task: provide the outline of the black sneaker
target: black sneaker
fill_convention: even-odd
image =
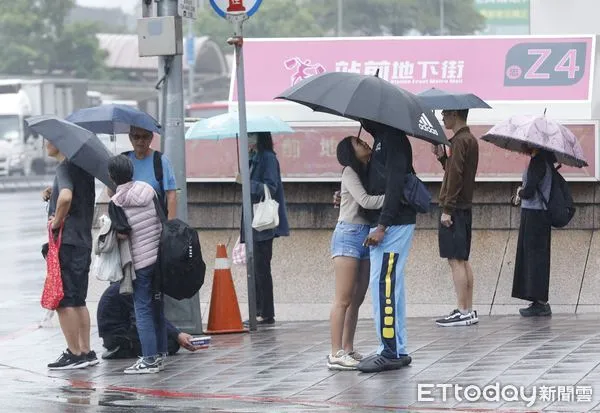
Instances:
[[[100,362],[99,361],[95,352],[96,351],[91,350],[91,351],[85,354],[84,354],[86,361],[88,361],[89,365],[88,363],[89,366],[94,366],[98,364]]]
[[[457,309],[454,309],[447,317],[440,319],[436,320],[436,325],[446,327],[451,326],[466,326],[474,324],[473,319],[471,313],[463,314]]]
[[[55,362],[48,364],[48,369],[53,370],[62,370],[79,369],[87,367],[89,363],[83,355],[78,356],[71,353],[68,348]]]
[[[551,308],[548,303],[544,304],[537,302],[532,302],[528,307],[520,309],[519,312],[523,317],[542,316],[551,316],[552,314]]]

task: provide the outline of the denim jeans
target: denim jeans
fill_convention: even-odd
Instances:
[[[137,329],[142,348],[142,353],[143,357],[154,357],[161,353],[167,353],[167,334],[164,311],[164,297],[162,293],[157,297],[153,296],[152,291],[152,281],[155,264],[135,271],[136,278],[133,282],[133,295]]]

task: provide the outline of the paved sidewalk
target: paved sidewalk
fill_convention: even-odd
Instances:
[[[8,337],[0,338],[0,400],[2,411],[39,412],[192,412],[215,411],[240,412],[275,412],[478,411],[600,411],[600,314],[580,315],[557,315],[551,318],[525,319],[515,316],[482,317],[479,325],[460,328],[439,328],[430,319],[414,318],[408,320],[409,349],[414,359],[412,365],[402,370],[375,374],[352,372],[332,372],[326,369],[325,357],[329,350],[329,331],[327,322],[290,322],[263,329],[254,334],[214,335],[211,348],[193,353],[184,351],[169,360],[165,371],[157,375],[127,376],[121,372],[132,361],[102,361],[99,366],[78,371],[48,372],[44,366],[57,357],[65,347],[58,329],[27,329]],[[483,388],[497,383],[502,393],[496,401],[466,401],[464,391],[457,392],[462,401],[455,398],[455,388],[449,390],[445,401],[439,388],[431,394],[433,401],[418,401],[418,385],[441,385],[445,383]],[[360,320],[357,337],[357,349],[366,352],[374,349],[373,326],[371,320]],[[535,403],[528,407],[525,401],[503,401],[514,397],[511,390],[523,386],[527,398],[535,391]],[[471,387],[467,395],[476,398],[477,388]],[[94,349],[101,352],[99,341],[94,339]],[[492,386],[487,394],[493,400]]]

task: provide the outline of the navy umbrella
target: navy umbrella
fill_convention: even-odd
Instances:
[[[376,76],[370,76],[344,72],[330,72],[310,77],[302,81],[285,91],[277,97],[305,105],[316,111],[333,114],[359,121],[364,120],[369,120],[401,130],[407,134],[425,140],[434,144],[449,144],[441,126],[431,110],[423,106],[421,102],[417,96],[388,82]]]
[[[50,142],[71,162],[75,165],[81,168],[114,190],[115,186],[108,173],[108,163],[112,154],[94,133],[75,124],[52,115],[30,117],[26,121],[30,129],[41,135]]]
[[[161,126],[153,117],[146,113],[130,106],[119,104],[108,104],[82,109],[74,112],[65,119],[87,129],[95,133],[112,135],[124,133],[129,133],[131,126],[138,127],[153,132],[160,132]]]
[[[462,93],[450,92],[434,88],[432,88],[416,94],[427,108],[434,110],[459,110],[479,108],[492,108],[487,103],[477,96],[471,93]]]

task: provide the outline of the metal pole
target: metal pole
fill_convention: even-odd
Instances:
[[[172,164],[176,181],[179,187],[177,191],[177,217],[183,221],[187,221],[187,194],[184,123],[183,86],[182,55],[159,57],[159,67],[167,70],[165,81],[162,85],[163,93],[163,120],[162,140],[165,154]],[[194,334],[202,333],[202,327],[199,298],[197,293],[192,299],[179,301],[166,297],[165,302],[165,311],[168,319],[181,329]],[[158,16],[178,16],[178,0],[158,0]],[[180,23],[176,25],[178,31],[176,35],[178,39],[183,40],[181,17],[177,17]]]
[[[438,35],[443,36],[444,34],[445,19],[444,0],[440,0],[440,34]]]
[[[337,3],[337,36],[340,37],[343,35],[343,0],[338,0]]]
[[[257,331],[256,308],[255,274],[254,259],[252,219],[252,209],[250,187],[250,180],[248,146],[245,89],[242,28],[243,20],[234,21],[234,38],[229,41],[235,45],[236,72],[239,112],[239,152],[240,172],[242,180],[242,201],[244,228],[244,236],[246,251],[248,292],[249,322],[250,331]]]
[[[188,57],[188,104],[194,103],[194,86],[195,64],[195,56],[191,57]],[[191,41],[194,36],[193,24],[193,20],[189,18],[188,25],[188,40],[186,41]],[[196,50],[193,50],[194,55]]]
[[[143,0],[142,9],[142,17],[146,18],[148,17],[152,17],[153,15],[153,0]]]

